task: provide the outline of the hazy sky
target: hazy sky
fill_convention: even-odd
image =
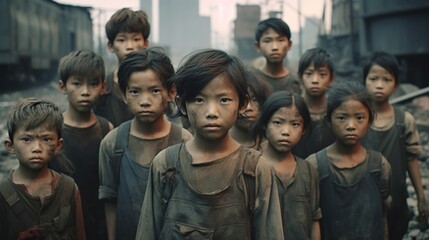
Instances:
[[[277,0],[215,0],[200,0],[200,14],[206,16],[211,16],[212,33],[215,37],[212,42],[213,46],[218,48],[227,47],[232,37],[231,34],[233,26],[232,22],[235,17],[236,12],[235,7],[236,3],[243,4],[262,4],[263,8],[262,17],[265,19],[267,10],[278,9],[281,1]],[[117,9],[124,7],[129,7],[135,10],[140,8],[140,0],[56,0],[57,2],[75,5],[90,6],[96,9],[93,13],[94,28],[95,34],[104,34],[104,24]],[[326,0],[283,0],[283,18],[289,25],[292,31],[298,31],[299,27],[298,20],[298,2],[300,2],[302,16],[312,16],[320,18],[322,15],[323,5]],[[151,23],[153,26],[153,30],[151,34],[154,42],[158,39],[158,34],[156,30],[158,23],[156,20]],[[99,14],[98,9],[103,9],[105,14]],[[304,18],[301,18],[301,23],[304,24]]]

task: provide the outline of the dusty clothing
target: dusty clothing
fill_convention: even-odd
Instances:
[[[312,119],[311,124],[311,130],[310,134],[305,134],[300,140],[294,147],[292,151],[296,155],[304,159],[308,157],[309,155],[317,152],[325,148],[335,142],[336,138],[335,134],[332,131],[332,129],[324,119]]]
[[[63,135],[64,141],[63,152],[66,157],[71,161],[75,168],[74,173],[70,175],[75,181],[79,188],[80,192],[85,223],[86,235],[87,239],[107,239],[107,233],[105,220],[104,207],[102,203],[98,198],[99,178],[98,170],[99,154],[99,147],[102,139],[109,131],[109,124],[107,120],[101,117],[97,117],[97,121],[93,125],[86,128],[79,128],[70,126],[66,124],[63,125]],[[55,158],[50,164],[50,168],[58,172],[63,172]]]
[[[0,186],[1,191],[0,198],[0,239],[7,240],[16,240],[19,236],[23,237],[36,236],[45,236],[47,240],[70,239],[74,239],[78,240],[85,239],[85,234],[84,225],[80,199],[80,194],[77,186],[71,178],[53,171],[52,172],[53,179],[51,184],[52,188],[52,194],[44,199],[31,196],[27,191],[25,186],[13,183],[12,178],[12,173],[1,181]]]
[[[94,108],[94,113],[105,118],[109,121],[116,127],[122,123],[129,120],[134,116],[129,112],[127,104],[124,101],[123,93],[120,89],[118,84],[114,82],[113,77],[114,79],[114,72],[111,72],[106,78],[107,83],[106,86],[107,87],[105,92],[99,99],[97,104]]]
[[[321,219],[322,215],[319,205],[319,187],[317,173],[314,166],[300,158],[296,157],[296,167],[292,178],[287,179],[278,172],[275,171],[279,192],[280,202],[282,209],[283,226],[285,239],[304,239],[311,239],[311,228],[313,221],[317,221]]]
[[[145,200],[143,205],[136,239],[244,239],[284,239],[282,230],[277,185],[270,167],[260,159],[260,153],[252,149],[241,147],[229,155],[208,163],[193,164],[192,159],[184,144],[171,147],[157,155],[152,165]],[[253,182],[247,179],[243,170],[246,164],[254,162],[254,173]],[[168,152],[175,147],[174,154]],[[174,175],[169,174],[174,169]]]
[[[257,78],[264,82],[265,82],[269,83],[272,88],[272,92],[281,91],[289,91],[301,95],[301,85],[297,77],[291,73],[289,73],[285,76],[281,77],[272,77],[267,75],[260,70],[258,69],[251,69],[252,73],[254,73]]]
[[[173,124],[169,134],[159,139],[141,139],[129,134],[131,121],[127,121],[107,135],[103,140],[100,149],[100,179],[99,198],[104,200],[115,201],[117,206],[116,223],[116,227],[117,239],[134,239],[145,194],[150,165],[154,157],[157,153],[171,145],[188,140],[190,136],[185,134],[182,128]],[[115,152],[119,145],[123,152],[119,160],[115,158]]]
[[[320,205],[323,215],[321,222],[321,233],[322,239],[359,239],[378,240],[383,239],[384,231],[383,219],[387,206],[386,206],[390,193],[390,166],[386,159],[379,153],[368,149],[366,158],[362,163],[350,168],[340,168],[334,165],[328,157],[325,148],[317,153],[310,156],[308,160],[318,168],[320,189]]]
[[[407,201],[408,193],[406,185],[406,175],[409,159],[415,159],[421,153],[422,148],[419,142],[419,136],[414,117],[409,113],[395,108],[395,117],[391,124],[382,129],[371,127],[368,131],[366,136],[362,142],[367,148],[379,151],[386,157],[390,164],[392,169],[392,179],[391,183],[392,195],[392,204],[387,216],[389,228],[389,236],[393,239],[401,239],[408,229],[408,225],[410,218],[410,212],[408,208]]]

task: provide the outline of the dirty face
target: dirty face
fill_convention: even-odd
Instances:
[[[189,121],[191,125],[195,130],[196,134],[196,138],[202,138],[206,140],[215,140],[220,139],[228,134],[229,129],[233,126],[237,118],[239,106],[239,100],[236,88],[227,77],[220,75],[211,80],[192,100],[186,102],[186,110]]]
[[[47,166],[48,162],[61,150],[63,143],[63,139],[58,137],[58,134],[56,130],[46,124],[44,124],[33,129],[26,129],[23,127],[19,127],[14,134],[13,141],[7,140],[5,142],[5,146],[8,151],[16,155],[19,161],[20,167],[37,170]]]
[[[303,119],[298,110],[293,104],[292,106],[288,107],[281,107],[273,114],[268,122],[266,129],[266,137],[269,143],[269,147],[273,148],[277,152],[286,153],[291,151],[292,149],[299,141],[304,132],[304,126]]]

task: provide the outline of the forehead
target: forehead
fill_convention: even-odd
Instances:
[[[281,37],[285,37],[287,36],[282,36],[272,28],[271,27],[269,28],[262,33],[261,38],[274,38]]]
[[[278,118],[287,119],[294,118],[294,119],[298,117],[301,118],[301,116],[298,109],[294,106],[296,105],[292,105],[287,107],[282,107],[275,111],[271,118]]]
[[[118,37],[124,37],[129,38],[138,37],[142,37],[143,39],[143,34],[140,32],[120,32],[115,36]]]
[[[355,99],[351,98],[349,98],[341,103],[338,107],[334,109],[334,113],[353,113],[351,114],[358,113],[369,113],[369,109],[363,104],[359,101]]]
[[[369,72],[369,74],[384,74],[394,76],[386,70],[386,69],[381,66],[377,64],[373,64],[370,69]]]
[[[58,133],[54,126],[51,125],[47,123],[44,123],[34,128],[30,128],[25,124],[18,127],[17,128],[15,132],[15,135],[21,135],[25,134],[38,135],[42,134],[45,135],[57,135]]]
[[[162,86],[163,85],[157,73],[151,69],[146,69],[146,70],[134,72],[130,75],[128,83],[129,88],[130,87],[135,87],[140,86],[138,87],[158,86]]]
[[[214,78],[201,90],[200,94],[209,95],[214,95],[225,94],[236,95],[237,97],[237,90],[235,86],[230,79],[226,76],[222,74],[223,75],[219,75]]]
[[[68,80],[81,82],[82,83],[93,82],[94,80],[100,82],[102,81],[101,77],[97,74],[92,72],[93,73],[89,73],[83,76],[78,75],[74,75],[69,77]]]

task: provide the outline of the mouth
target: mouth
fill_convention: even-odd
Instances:
[[[347,134],[349,135],[345,135],[345,138],[350,139],[356,139],[359,137],[357,135],[351,134]]]
[[[204,130],[205,129],[209,131],[215,131],[220,129],[221,127],[220,125],[214,124],[208,124],[204,126]]]
[[[143,116],[148,116],[153,114],[153,112],[149,111],[142,111],[137,114]]]
[[[35,163],[43,163],[44,161],[42,158],[38,157],[34,157],[30,159],[30,162]]]

